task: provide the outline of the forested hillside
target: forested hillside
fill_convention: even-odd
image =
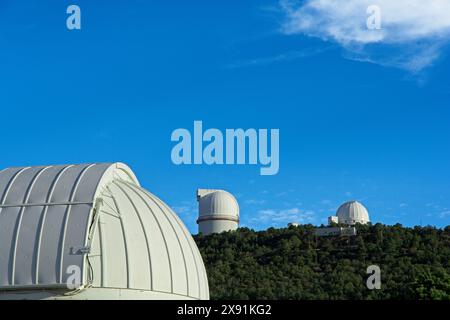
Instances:
[[[358,236],[351,238],[329,237],[317,237],[312,234],[313,226],[291,227],[287,229],[277,229],[271,228],[265,231],[257,232],[244,228],[237,231],[206,236],[200,235],[195,237],[203,256],[207,269],[212,299],[450,299],[450,226],[444,229],[429,227],[404,228],[400,225],[390,226],[377,224],[372,226],[358,226]],[[381,269],[381,290],[369,290],[366,286],[367,275],[366,270],[369,265],[378,265]]]

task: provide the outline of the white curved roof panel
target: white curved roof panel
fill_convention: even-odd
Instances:
[[[10,168],[0,172],[0,287],[54,287],[60,285],[65,285],[67,278],[65,271],[69,265],[77,265],[84,271],[84,256],[77,252],[86,246],[92,208],[98,185],[112,164],[86,164],[82,165],[52,166]],[[136,179],[130,175],[129,179]]]
[[[66,291],[70,273],[66,272],[69,266],[77,266],[82,273],[79,288],[85,291],[80,296],[91,290],[101,295],[107,292],[116,292],[118,297],[134,296],[140,291],[145,298],[166,298],[209,299],[209,293],[207,277],[202,258],[192,237],[178,216],[162,201],[142,188],[131,170],[123,163],[109,164],[95,164],[12,168],[0,171],[0,295],[15,290],[41,289],[45,290],[59,288]]]
[[[341,205],[338,209],[336,215],[338,218],[339,223],[343,223],[351,225],[357,223],[365,224],[370,222],[368,212],[366,208],[360,202],[356,201],[350,201]]]
[[[200,253],[191,235],[180,219],[165,203],[155,196],[142,188],[132,183],[120,180],[115,180],[105,186],[100,196],[102,201],[97,230],[93,236],[93,246],[89,258],[92,269],[92,286],[104,288],[124,288],[144,290],[196,299],[209,299],[209,291],[206,273]]]
[[[226,191],[222,190],[212,190],[199,189],[198,192],[199,210],[199,214],[200,218],[204,217],[217,216],[228,216],[233,217],[237,222],[239,219],[239,207],[238,203],[236,199],[233,195]]]

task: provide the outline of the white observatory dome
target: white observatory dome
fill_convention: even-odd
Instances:
[[[205,189],[199,189],[197,192],[197,197],[199,204],[199,217],[197,221],[199,225],[199,232],[203,233],[203,234],[218,233],[226,231],[235,230],[238,228],[239,220],[239,206],[235,197],[228,192],[223,190]]]
[[[366,224],[370,222],[368,212],[366,208],[360,202],[356,201],[349,201],[340,206],[337,211],[336,215],[338,218],[338,222],[344,224],[353,225],[357,223]]]
[[[141,188],[131,169],[120,163],[102,164],[13,168],[0,171],[0,299],[184,299],[209,299],[208,281],[202,258],[192,237],[178,216],[160,199]]]
[[[239,219],[239,207],[237,202],[233,195],[223,190],[216,190],[201,197],[200,206],[200,217],[204,216],[213,215],[226,215],[234,217]]]

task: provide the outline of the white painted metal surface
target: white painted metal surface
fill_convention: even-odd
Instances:
[[[328,224],[331,225],[335,223],[337,223],[335,224],[339,223],[339,220],[337,216],[332,216],[328,217]]]
[[[207,278],[202,258],[194,241],[185,226],[174,212],[162,201],[142,188],[131,170],[124,163],[102,164],[17,168],[0,171],[0,299],[15,298],[128,299],[209,299],[209,292]],[[74,294],[68,295],[67,282],[70,274],[66,272],[69,266],[78,266],[82,273],[80,290]]]
[[[207,235],[213,233],[218,233],[226,231],[236,230],[239,225],[239,206],[234,196],[224,190],[204,189],[199,189],[197,192],[197,199],[199,203],[199,217],[197,221],[199,228],[199,233]]]
[[[370,222],[368,212],[366,208],[360,202],[356,201],[349,201],[340,206],[337,211],[336,215],[338,218],[338,222],[344,224],[353,225],[357,223],[366,224]]]

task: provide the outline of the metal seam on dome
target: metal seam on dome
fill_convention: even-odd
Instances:
[[[108,277],[107,278],[108,273],[107,254],[107,248],[106,233],[107,235],[106,229],[108,228],[103,228],[102,213],[113,217],[120,220],[120,216],[111,214],[104,210],[100,210],[98,222],[98,227],[100,246],[101,256],[100,254],[101,274],[101,286],[103,287],[107,283]],[[105,193],[110,193],[110,191],[104,187],[102,187],[101,194],[103,198],[108,197],[112,199],[112,195],[108,195]],[[102,205],[106,205],[111,208],[112,211],[117,213],[115,209],[110,206],[106,201],[102,201]]]
[[[10,179],[4,192],[1,200],[1,204],[4,204],[11,188],[14,183],[20,174],[25,171],[29,169],[31,167],[26,167],[24,168],[23,168],[14,173],[12,177]],[[2,212],[3,208],[0,208],[0,213]],[[12,283],[11,281],[10,283]]]
[[[182,223],[176,213],[173,212],[173,211],[165,202],[158,198],[162,205],[166,207],[172,215],[180,228],[182,230],[191,251],[192,257],[194,259],[194,263],[197,274],[197,283],[198,293],[200,297],[201,295],[200,280],[200,276],[197,262],[197,258],[192,247],[192,238],[187,234],[186,233],[186,228],[184,228]]]
[[[187,238],[184,230],[177,219],[176,214],[172,214],[173,212],[162,200],[155,196],[153,196],[156,201],[161,205],[167,209],[173,219],[174,219],[178,226],[182,231],[188,243],[188,245],[191,251],[192,256],[194,260],[194,264],[196,268],[197,274],[198,277],[198,270],[196,261],[192,251],[192,249],[188,239]],[[185,263],[186,273],[186,277],[188,285],[188,289],[187,296],[193,297],[190,295],[189,276],[187,267],[187,263],[184,251],[181,245],[181,241],[179,241],[181,250],[182,250],[183,258]],[[198,287],[199,289],[199,284],[197,280]],[[177,237],[179,240],[178,234],[177,232]],[[199,296],[200,294],[200,289],[199,291]]]
[[[190,298],[193,300],[201,300],[200,298],[189,296],[182,294],[175,293],[171,293],[159,290],[152,290],[142,289],[130,288],[126,290],[128,290],[144,292],[158,293],[166,295],[174,295],[180,297]],[[112,286],[102,287],[93,286],[92,288],[101,289],[115,289],[120,290],[124,288],[116,287]]]
[[[86,256],[72,256],[78,248],[82,248],[91,242],[83,242],[84,237],[99,239],[101,253],[93,252],[100,257],[96,264],[97,272],[101,266],[102,277],[96,279],[96,284],[101,284],[104,289],[111,285],[126,294],[127,290],[148,291],[131,287],[141,282],[131,276],[141,272],[151,275],[149,292],[185,297],[189,299],[201,299],[209,296],[206,270],[197,246],[182,220],[167,204],[157,197],[152,195],[133,181],[125,179],[115,172],[105,180],[104,164],[84,164],[79,165],[40,166],[0,169],[2,189],[0,195],[0,217],[3,208],[10,225],[7,241],[7,246],[3,246],[8,257],[13,252],[14,256],[6,267],[13,270],[8,276],[12,284],[4,290],[23,290],[25,294],[34,294],[35,290],[50,291],[57,288],[65,289],[68,281],[64,268],[71,263],[82,268],[82,276],[87,273]],[[110,282],[102,269],[112,266],[104,260],[110,255],[102,251],[105,246],[111,254],[116,249],[112,244],[122,245],[113,238],[113,243],[108,243],[104,233],[112,237],[121,235],[118,224],[117,217],[120,221],[127,251],[124,258],[121,247],[117,257],[110,262],[123,265],[127,258],[127,289],[124,285],[123,269],[118,274],[109,272],[113,277]],[[144,233],[148,254],[150,270],[147,269],[146,258],[138,251],[139,256],[128,256],[128,251],[133,249],[134,231],[139,232],[139,238],[144,241],[140,232]],[[109,185],[114,192],[113,198],[106,189],[108,204],[96,218],[92,214],[96,200],[105,185]],[[140,266],[132,257],[143,258],[140,269],[130,270],[128,266]],[[155,274],[155,263],[160,263],[162,274]],[[117,230],[114,234],[109,234],[110,221]],[[108,209],[115,206],[120,207],[119,217],[115,216],[116,211]],[[95,179],[103,172],[101,186]],[[160,287],[157,284],[158,277],[165,277]],[[137,216],[141,227],[137,226],[133,210]],[[186,280],[182,279],[183,274],[182,262],[184,265]],[[167,257],[165,254],[161,240],[165,242]],[[115,278],[123,274],[116,286]],[[85,233],[87,227],[91,228],[92,234]],[[69,202],[76,199],[89,202]],[[156,223],[160,229],[161,235],[157,232]],[[168,290],[170,278],[171,291]],[[141,244],[139,250],[145,249]],[[158,247],[162,250],[156,254]],[[4,282],[9,283],[5,276]]]
[[[91,263],[90,258],[93,257],[100,257],[102,254],[95,255],[91,255],[91,251],[93,242],[97,234],[98,223],[100,219],[100,206],[103,201],[102,197],[96,197],[92,209],[92,213],[88,216],[90,217],[88,221],[89,225],[88,229],[86,233],[86,241],[88,249],[86,256],[86,260],[88,264],[88,273],[87,280],[88,278],[87,284],[90,288],[92,286],[95,280],[94,275],[94,270]],[[96,186],[96,193],[98,189],[98,185]]]
[[[173,231],[175,235],[182,254],[185,271],[186,280],[187,286],[187,294],[189,297],[189,288],[190,290],[189,281],[189,277],[186,259],[182,245],[179,237],[172,222],[169,218],[166,213],[155,199],[157,198],[157,197],[153,195],[149,198],[155,203],[167,220]],[[150,195],[150,194],[147,190],[146,192]]]
[[[62,283],[63,275],[64,254],[65,240],[67,231],[67,227],[71,212],[72,206],[68,205],[66,209],[63,225],[63,229],[62,238],[60,242],[59,261],[60,262],[59,269],[59,283]],[[73,202],[80,183],[85,174],[88,170],[97,164],[91,164],[82,169],[77,178],[71,192],[69,199],[70,202]],[[81,270],[81,273],[84,274],[84,270]]]
[[[4,201],[5,201],[10,190],[15,181],[20,174],[26,170],[30,168],[31,167],[25,167],[23,168],[22,168],[15,173],[13,175],[10,179],[4,192],[1,200],[1,204],[4,205]],[[0,207],[0,211],[1,213],[1,209]]]
[[[123,237],[124,243],[125,256],[127,272],[127,288],[130,288],[130,277],[131,279],[130,272],[130,263],[128,255],[129,254],[127,238],[125,230],[123,221],[123,217],[120,211],[120,209],[116,200],[113,196],[112,199],[116,207],[120,217],[119,219]],[[112,192],[108,185],[106,187],[112,195]]]
[[[22,208],[31,207],[36,207],[57,206],[73,206],[86,204],[88,205],[92,205],[95,203],[91,201],[92,202],[62,202],[54,203],[50,202],[40,203],[26,203],[16,204],[4,205],[0,205],[0,208],[13,208],[18,207]]]
[[[105,202],[104,203],[105,205],[109,207],[112,211],[116,211],[109,203]],[[112,201],[113,197],[111,196],[106,196],[109,197]],[[109,190],[106,191],[111,192]]]
[[[224,190],[220,190],[219,192],[221,192],[225,193],[230,196],[230,197],[236,206],[237,210],[238,208],[237,214],[238,218],[240,215],[239,210],[240,212],[239,204],[236,198],[229,192]]]
[[[190,240],[191,237],[186,234],[186,230],[183,226],[181,222],[179,217],[175,214],[172,215],[175,219],[178,225],[183,232],[190,248],[192,256],[196,270],[197,276],[197,284],[199,297],[203,296],[202,295],[200,284],[200,275],[197,262],[197,258],[192,247],[191,238]],[[172,214],[172,209],[163,201],[159,199],[162,205],[165,206]],[[188,295],[191,297],[193,296]]]
[[[30,168],[31,167],[27,167],[23,168],[14,173],[8,182],[7,187],[6,187],[1,199],[1,204],[3,205],[6,200],[8,194],[12,186],[19,175],[23,172]],[[0,213],[2,212],[3,208],[0,208]],[[5,171],[4,169],[2,172]]]
[[[214,208],[220,206],[221,201],[220,200],[219,196],[221,195],[225,195],[231,199],[235,206],[236,212],[236,214],[231,214],[231,216],[237,217],[238,220],[240,216],[239,210],[240,211],[239,205],[236,199],[232,194],[227,191],[223,190],[216,190],[212,192],[205,195],[199,199],[198,200],[200,204],[200,200],[204,200],[204,198],[208,198],[208,208],[208,212],[214,212]]]
[[[180,219],[177,215],[176,213],[173,215],[179,226],[182,230],[189,245],[196,269],[198,282],[197,280],[199,296],[201,298],[202,294],[200,286],[200,276],[197,262],[197,257],[192,247],[192,238],[190,235],[186,234],[186,228],[184,228],[182,223]],[[161,203],[172,213],[173,211],[165,202],[158,198]],[[197,247],[197,255],[201,256],[199,252]]]
[[[40,220],[38,236],[36,255],[35,268],[35,284],[39,284],[39,275],[38,277],[39,269],[40,255],[43,230],[47,213],[48,211],[48,206],[46,206],[43,210],[42,215]],[[49,192],[48,192],[46,201],[49,202],[53,196],[56,186],[59,181],[59,180],[64,173],[66,171],[70,168],[74,166],[73,165],[69,165],[62,168],[56,175],[54,179],[51,184]]]
[[[205,266],[202,261],[201,265],[204,272],[203,273],[204,278],[205,292],[207,292],[209,295],[209,287],[206,270]],[[234,198],[229,192],[222,190],[215,190],[215,191],[208,194],[203,197],[201,197],[201,199],[209,196],[211,199],[213,194],[217,195],[223,193],[230,195],[234,200],[237,205],[237,201]],[[212,212],[213,210],[213,205],[211,200],[209,203],[209,211]],[[199,256],[201,260],[201,254],[198,247],[196,245],[196,249],[199,255]],[[200,205],[200,200],[199,203]]]
[[[118,219],[119,219],[121,218],[117,215],[115,215],[105,210],[99,210],[101,211],[98,211],[102,213]]]
[[[19,237],[20,229],[22,224],[23,214],[25,210],[25,207],[21,207],[20,211],[18,215],[16,226],[14,233],[15,237],[14,238],[14,243],[12,253],[11,251],[12,256],[11,275],[11,279],[10,283],[14,286],[15,280],[16,257],[17,251],[17,246]],[[37,180],[43,172],[52,167],[43,167],[36,173],[30,182],[27,189],[25,193],[23,202],[26,203],[29,199],[30,195]]]
[[[153,289],[153,272],[152,263],[151,252],[149,244],[149,239],[140,214],[138,210],[130,197],[125,191],[119,184],[117,181],[113,181],[127,198],[132,205],[135,211],[140,223],[145,238],[148,255],[148,258],[150,270],[150,287],[152,291]]]
[[[139,192],[143,192],[141,190],[136,188],[136,186],[129,183],[125,183],[141,200],[148,209],[154,218],[157,224],[163,239],[168,259],[170,272],[171,288],[171,293],[174,293],[173,288],[173,273],[172,262],[170,256],[170,254],[165,236],[160,224],[153,211],[144,198]]]
[[[105,286],[105,279],[107,279],[107,274],[106,253],[106,246],[105,248],[106,243],[104,239],[105,234],[105,230],[103,230],[102,223],[102,216],[100,212],[99,214],[98,224],[99,240],[99,244],[101,253],[100,255],[101,273],[100,271],[101,275],[100,274],[101,280],[101,287]]]

